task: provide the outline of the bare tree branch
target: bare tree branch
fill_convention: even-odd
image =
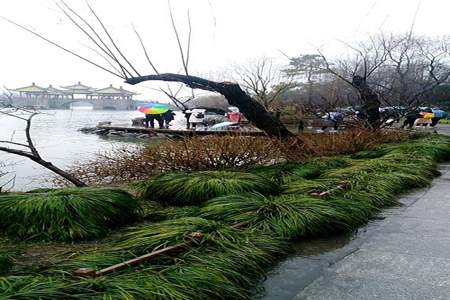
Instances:
[[[79,187],[83,187],[87,185],[86,184],[63,170],[55,166],[50,162],[43,159],[38,151],[35,146],[31,136],[31,126],[33,117],[34,117],[40,113],[36,111],[29,113],[28,118],[19,117],[26,122],[25,133],[26,140],[27,144],[10,141],[0,141],[0,144],[4,144],[13,146],[17,146],[26,148],[30,151],[20,149],[12,148],[0,145],[0,151],[20,156],[25,157],[52,171],[57,174],[61,176],[70,182]],[[9,113],[4,114],[9,116],[14,117],[14,115]],[[16,111],[20,111],[20,108],[16,108]],[[2,112],[0,108],[0,113]]]
[[[138,38],[145,55],[146,58],[151,67],[156,74],[160,74],[159,73],[155,66],[151,60],[149,56],[146,48],[140,35],[134,26],[133,25],[133,29],[136,34]]]
[[[125,73],[131,74],[120,62],[116,57],[97,32],[88,22],[71,8],[66,2],[61,0],[62,5],[55,3],[58,7],[69,20],[83,33],[91,40],[94,44],[98,48],[117,64],[118,64],[122,71],[123,72],[117,71],[118,73],[122,73],[125,78],[128,75]],[[66,9],[68,10],[81,20],[81,22],[85,24],[92,31],[99,41],[104,46],[101,46],[93,36],[88,32],[76,21],[72,17]],[[111,66],[111,63],[106,57],[102,56],[108,62]]]
[[[179,35],[174,19],[170,0],[168,0],[168,5],[169,13],[173,30],[176,38],[181,58],[183,67],[185,72],[186,77],[187,76],[189,75],[188,68],[188,58],[185,58],[184,50],[183,49]],[[190,41],[191,33],[190,18],[188,13],[189,27],[188,52],[189,54]]]
[[[10,23],[30,33],[60,49],[72,55],[81,59],[86,62],[111,74],[122,79],[127,79],[123,77],[124,76],[116,73],[80,55],[52,41],[28,28],[17,23],[5,17],[1,16],[1,18]]]
[[[86,2],[91,12],[95,17],[102,28],[109,39],[111,43],[119,54],[125,61],[134,71],[137,75],[138,76],[140,76],[140,74],[123,54],[117,45],[104,24],[87,0],[86,1]]]

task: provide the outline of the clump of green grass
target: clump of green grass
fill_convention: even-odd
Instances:
[[[350,156],[351,159],[372,159],[379,158],[389,153],[389,148],[385,146],[380,146],[373,149],[360,151],[351,155]]]
[[[418,158],[430,158],[436,162],[448,160],[450,159],[450,138],[443,136],[427,136],[419,138],[412,138],[405,142],[398,144],[383,145],[374,149],[362,151],[349,156],[353,159],[366,159],[381,158],[389,154],[404,155],[412,155]]]
[[[336,157],[332,158],[324,158],[314,159],[304,163],[293,169],[289,175],[290,178],[295,178],[314,179],[331,170],[345,167],[349,165],[349,160],[342,157]]]
[[[284,192],[288,194],[309,194],[325,192],[328,194],[343,194],[354,191],[360,191],[372,194],[374,199],[385,199],[373,204],[377,207],[382,207],[386,205],[392,205],[397,201],[391,201],[396,194],[400,193],[409,188],[416,187],[422,187],[428,185],[433,177],[437,175],[435,163],[429,158],[418,157],[418,155],[407,153],[400,153],[393,151],[385,153],[382,157],[371,159],[360,159],[352,161],[347,167],[333,169],[328,171],[315,180],[307,180],[297,177],[293,177],[284,187]]]
[[[174,259],[177,263],[158,271],[159,276],[166,282],[166,286],[169,290],[165,291],[166,295],[176,295],[181,292],[183,296],[178,299],[252,299],[254,285],[263,277],[268,267],[272,266],[280,256],[285,255],[288,248],[286,242],[262,233],[257,234],[244,228],[234,229],[217,222],[198,219],[194,220],[190,219],[184,222],[202,224],[202,229],[205,233],[203,241],[193,245],[186,253],[181,253]],[[148,282],[146,275],[152,276],[156,271],[153,265],[138,272],[144,282]],[[123,278],[132,278],[128,273],[114,279],[119,285]],[[129,286],[123,286],[125,290],[130,291]],[[157,285],[151,289],[158,291]],[[210,228],[204,228],[205,223]],[[145,290],[146,294],[152,290]],[[136,292],[135,287],[131,291]],[[132,275],[134,279],[137,275]],[[138,287],[136,288],[145,293]]]
[[[184,218],[165,222],[155,229],[151,225],[140,228],[137,240],[133,227],[120,244],[122,248],[114,247],[108,251],[101,253],[95,253],[96,257],[83,256],[89,261],[95,260],[100,264],[94,265],[83,265],[89,267],[98,267],[102,265],[101,260],[113,262],[118,253],[131,253],[132,257],[138,253],[149,252],[157,245],[162,246],[184,241],[190,238],[189,234],[193,232],[200,232],[204,234],[202,240],[196,240],[184,251],[172,254],[147,263],[139,267],[135,267],[132,272],[126,270],[109,275],[104,278],[81,280],[78,284],[82,291],[90,290],[90,294],[82,294],[74,289],[74,297],[97,295],[99,298],[156,299],[220,299],[224,298],[239,299],[252,299],[254,285],[263,277],[268,267],[272,266],[287,250],[287,244],[283,241],[265,234],[250,231],[245,228],[236,229],[216,221],[205,220],[200,218]],[[79,262],[81,257],[77,257],[75,261]]]
[[[65,291],[68,286],[67,282],[49,277],[41,276],[10,276],[6,277],[0,277],[0,299],[40,299],[44,300],[63,299],[68,299],[73,298],[72,295]]]
[[[286,254],[287,246],[285,242],[264,234],[256,234],[245,229],[237,230],[230,234],[223,234],[228,230],[219,226],[215,234],[211,232],[205,236],[205,242],[195,244],[184,252],[173,254],[169,259],[150,262],[130,272],[125,271],[112,274],[104,278],[89,279],[80,281],[81,290],[91,290],[90,294],[82,295],[86,297],[95,294],[100,299],[199,299],[253,299],[253,287],[264,275],[268,268],[274,264],[279,257]],[[187,220],[183,222],[203,224],[211,223],[205,220]],[[221,242],[213,242],[213,237],[219,240],[229,240],[225,248]],[[80,297],[80,292],[74,291],[74,295]],[[231,243],[230,236],[234,242]]]
[[[67,188],[41,192],[22,194],[13,194],[0,196],[0,230],[15,238],[63,241],[70,241],[97,238],[106,234],[111,228],[123,225],[136,220],[139,212],[138,202],[129,194],[121,190],[101,188]]]
[[[281,183],[286,183],[283,181],[289,180],[293,177],[297,178],[314,179],[330,170],[337,168],[341,168],[348,165],[348,160],[343,157],[335,157],[331,158],[319,158],[300,163],[298,162],[287,162],[275,165],[258,167],[250,170],[250,172]]]
[[[254,174],[238,172],[220,171],[204,171],[202,172],[181,172],[164,174],[148,182],[142,189],[141,193],[143,198],[147,200],[151,200],[170,205],[178,206],[200,204],[207,200],[211,199],[218,196],[233,194],[238,194],[248,192],[256,192],[264,194],[275,194],[279,192],[279,185],[270,180]]]
[[[145,210],[151,221],[158,215],[168,214],[161,222],[144,224],[127,229],[108,239],[103,245],[87,249],[81,254],[68,257],[62,268],[45,271],[51,276],[16,276],[0,277],[0,299],[56,299],[60,298],[97,299],[254,299],[254,285],[263,277],[268,268],[287,252],[286,242],[292,239],[352,230],[369,220],[384,207],[398,204],[396,195],[412,187],[426,186],[436,174],[436,161],[450,158],[450,139],[438,137],[427,137],[400,144],[385,146],[349,157],[319,159],[302,163],[288,163],[249,170],[273,185],[274,189],[265,190],[265,195],[254,193],[255,188],[243,189],[219,189],[219,197],[203,202],[217,193],[206,180],[218,180],[210,174],[215,172],[185,173],[181,176],[166,177],[163,188],[179,196],[176,203],[185,203],[181,197],[194,195],[188,203],[203,203],[202,206],[174,207],[162,205],[168,192],[159,194],[158,203],[147,201]],[[73,278],[65,275],[67,271],[82,267],[105,267],[162,247],[180,243],[191,240],[188,247],[179,252],[165,255],[142,265],[111,274],[102,278],[89,279]],[[155,184],[150,191],[145,183],[142,192],[157,193],[160,186]],[[284,185],[283,195],[278,194],[279,188],[273,181]],[[201,233],[201,239],[192,237],[191,233]],[[236,229],[230,225],[244,224]],[[321,196],[316,193],[329,191]],[[198,178],[191,183],[190,178]],[[215,193],[208,194],[211,188]]]
[[[223,248],[228,248],[232,247],[242,234],[242,230],[233,228],[226,224],[217,221],[204,219],[199,217],[184,217],[176,219],[164,221],[157,224],[148,224],[133,228],[128,231],[115,246],[113,250],[124,250],[132,253],[138,255],[142,253],[151,251],[157,248],[176,244],[184,242],[188,240],[193,241],[195,245],[197,243],[219,246]],[[202,237],[199,241],[191,235],[193,233],[201,233]]]
[[[282,181],[283,177],[288,175],[291,174],[294,169],[299,167],[302,163],[294,162],[285,162],[277,164],[266,166],[260,166],[250,169],[249,172],[271,180],[277,182],[282,183]]]
[[[303,195],[288,195],[267,197],[262,195],[252,194],[245,195],[234,195],[219,197],[212,200],[208,201],[201,211],[201,216],[210,219],[221,220],[230,224],[248,222],[254,228],[264,232],[273,233],[277,236],[289,239],[322,234],[329,232],[348,230],[365,221],[365,217],[361,217],[356,213],[347,215],[339,211],[339,207],[336,203],[332,204],[327,201]]]
[[[407,154],[413,155],[420,158],[428,158],[434,161],[434,162],[438,162],[450,160],[450,138],[442,136],[433,136],[420,139],[414,139],[410,141],[396,145],[392,146],[388,146],[390,149],[390,153]]]
[[[278,258],[286,253],[285,244],[281,241],[262,235],[258,237],[252,236],[244,243],[240,241],[236,243],[235,247],[220,251],[192,251],[182,258],[186,261],[186,265],[172,270],[167,273],[167,279],[174,283],[181,284],[188,295],[188,299],[221,299],[225,298],[234,299],[254,299],[254,292],[253,288],[257,282],[263,278],[268,268],[274,264]]]
[[[0,275],[7,273],[13,266],[13,262],[11,256],[6,253],[1,253],[0,251]]]

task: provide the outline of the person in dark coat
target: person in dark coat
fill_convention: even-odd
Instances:
[[[155,115],[147,114],[145,116],[145,124],[146,128],[149,128],[149,124],[150,124],[150,128],[154,128]]]
[[[163,119],[165,124],[165,128],[168,129],[170,125],[170,122],[174,120],[175,118],[175,114],[172,110],[168,110],[168,111],[162,114],[162,119]]]
[[[404,117],[406,118],[401,128],[407,127],[411,129],[412,128],[414,124],[417,119],[422,117],[423,116],[419,113],[421,112],[414,111],[414,112],[409,113]]]
[[[186,120],[186,129],[190,129],[190,124],[189,120],[191,115],[192,115],[192,111],[190,110],[184,110],[183,112],[185,116]]]
[[[403,129],[406,126],[411,129],[413,126],[416,120],[420,118],[423,118],[424,113],[433,113],[431,109],[427,108],[422,111],[416,111],[418,110],[409,113],[405,116],[406,118],[402,126]],[[438,121],[433,125],[431,126],[435,126],[436,125]]]
[[[162,114],[158,114],[160,115],[155,115],[155,119],[157,120],[159,127],[159,129],[164,129],[164,118]]]
[[[304,122],[303,120],[299,120],[298,127],[298,131],[299,133],[304,131]]]
[[[164,120],[161,114],[146,114],[145,117],[145,122],[146,128],[149,128],[149,124],[151,128],[155,128],[155,120],[157,121],[160,129],[164,128]]]

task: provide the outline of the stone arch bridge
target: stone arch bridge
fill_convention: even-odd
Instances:
[[[12,97],[9,102],[11,105],[16,106],[32,108],[43,109],[70,109],[71,104],[78,103],[88,103],[92,105],[94,110],[112,109],[115,110],[131,110],[136,109],[135,100],[124,100],[102,99],[89,100],[85,99],[58,99],[36,98]]]
[[[15,89],[9,89],[11,96],[9,99],[10,104],[16,106],[43,109],[69,109],[72,103],[90,103],[96,110],[108,109],[121,110],[132,110],[136,108],[135,102],[132,97],[136,94],[121,88],[116,88],[111,85],[107,88],[97,89],[83,85],[79,81],[78,84],[64,87],[60,89],[55,88],[51,85],[47,88],[40,87],[33,83],[31,86]]]

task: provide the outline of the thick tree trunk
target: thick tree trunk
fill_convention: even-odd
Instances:
[[[221,94],[226,98],[231,105],[238,107],[245,116],[250,121],[257,127],[262,130],[270,136],[282,138],[293,136],[275,115],[269,113],[260,103],[256,101],[243,91],[238,84],[227,84],[226,88],[222,90]]]
[[[352,85],[358,90],[362,104],[361,110],[363,117],[371,128],[378,128],[381,124],[381,118],[379,110],[380,106],[380,102],[378,96],[368,85],[365,78],[358,76],[353,77]]]
[[[229,82],[217,82],[211,81],[195,76],[167,73],[164,74],[160,74],[129,78],[126,82],[133,85],[146,81],[161,81],[178,82],[183,83],[192,88],[216,92],[222,94],[228,101],[232,105],[238,107],[248,120],[254,124],[258,128],[264,131],[269,136],[283,139],[294,136],[282,123],[269,113],[267,111],[263,106],[243,91],[238,84]]]

